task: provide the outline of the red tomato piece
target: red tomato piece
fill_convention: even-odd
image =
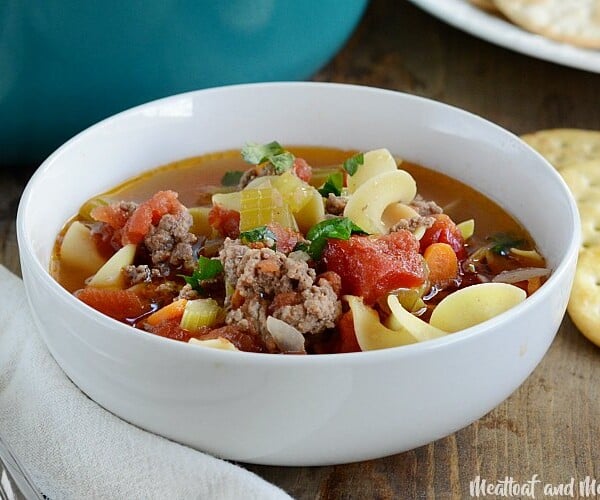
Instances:
[[[104,223],[116,230],[123,228],[128,220],[128,213],[120,208],[120,203],[95,207],[91,212],[91,216],[96,220]]]
[[[293,166],[293,173],[298,177],[304,181],[309,182],[312,176],[312,169],[308,163],[304,159],[300,158],[295,158]]]
[[[137,318],[150,310],[150,306],[148,302],[143,300],[131,290],[107,289],[88,287],[75,292],[75,296],[90,306],[102,313],[120,321]]]
[[[334,271],[341,277],[343,293],[363,297],[365,304],[372,305],[379,298],[396,289],[418,286],[425,280],[425,273],[422,256],[418,253],[419,249],[419,243],[409,231],[401,230],[384,236],[372,237],[353,235],[347,240],[329,239],[323,254],[323,259],[329,271]]]
[[[192,335],[191,333],[185,330],[180,327],[180,318],[171,318],[162,321],[155,325],[151,326],[146,323],[145,329],[150,332],[157,335],[168,338],[185,342],[188,342]]]
[[[177,200],[178,194],[173,191],[159,191],[153,195],[150,199],[140,204],[128,220],[123,229],[122,242],[123,245],[131,243],[137,244],[141,242],[148,233],[152,225],[158,224],[163,215],[170,214],[175,215],[186,208]]]
[[[467,256],[463,238],[459,229],[449,216],[445,214],[436,214],[432,216],[436,219],[432,226],[426,230],[420,241],[420,250],[422,254],[428,246],[434,243],[445,243],[450,245],[456,254],[459,260],[463,260]]]
[[[240,232],[239,228],[240,218],[240,213],[236,211],[227,209],[220,205],[215,205],[210,211],[208,217],[209,224],[222,235],[235,239],[239,236]]]

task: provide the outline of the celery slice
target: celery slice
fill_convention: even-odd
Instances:
[[[305,182],[290,171],[288,171],[271,179],[271,184],[279,191],[282,196],[284,201],[290,208],[293,213],[297,213],[299,211],[310,201],[311,195],[311,187]]]
[[[297,226],[296,222],[288,206],[284,203],[281,195],[278,190],[272,187],[264,187],[255,189],[245,189],[241,191],[240,210],[240,232],[246,231],[275,222],[282,226],[296,230]]]
[[[325,216],[324,200],[316,188],[311,187],[310,194],[310,198],[308,202],[299,212],[295,214],[295,219],[301,231],[305,233],[314,225],[324,220]]]
[[[215,300],[210,299],[201,299],[191,300],[187,302],[180,324],[181,328],[193,333],[198,331],[203,327],[211,327],[218,323],[222,317],[222,309]]]

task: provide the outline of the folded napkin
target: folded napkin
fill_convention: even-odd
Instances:
[[[46,349],[31,319],[22,281],[0,266],[0,433],[28,471],[38,488],[51,500],[92,498],[135,499],[167,498],[268,499],[290,498],[283,491],[242,468],[142,430],[116,417],[86,397],[65,375]]]

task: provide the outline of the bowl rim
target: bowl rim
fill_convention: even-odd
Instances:
[[[230,362],[241,365],[248,364],[296,366],[330,364],[333,357],[336,364],[382,362],[416,356],[425,356],[431,352],[465,343],[484,335],[503,323],[508,323],[547,299],[565,278],[578,254],[580,243],[580,223],[576,202],[563,179],[544,157],[510,131],[476,114],[439,101],[398,91],[362,85],[324,82],[280,82],[237,84],[209,88],[176,94],[147,102],[112,115],[84,129],[55,150],[36,170],[28,182],[20,200],[17,213],[17,236],[20,253],[28,257],[34,266],[33,270],[58,297],[94,320],[105,324],[115,335],[126,336],[161,349],[168,349],[175,355],[181,354],[217,362]],[[66,150],[99,130],[110,126],[124,117],[134,114],[150,106],[161,105],[180,98],[207,94],[251,90],[256,87],[267,88],[320,88],[350,90],[356,92],[386,95],[439,107],[456,114],[465,116],[517,143],[546,167],[547,173],[553,182],[557,183],[568,203],[572,225],[572,233],[569,243],[565,246],[563,257],[540,289],[526,300],[500,315],[461,331],[459,335],[449,334],[443,337],[408,345],[370,351],[299,356],[266,355],[262,353],[213,349],[174,340],[133,328],[101,313],[81,302],[59,284],[42,265],[34,252],[31,241],[26,237],[28,205],[34,189]]]

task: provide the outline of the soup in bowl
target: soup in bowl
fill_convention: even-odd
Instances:
[[[108,119],[78,135],[49,158],[33,177],[20,203],[18,227],[23,274],[34,317],[53,356],[69,376],[91,398],[123,418],[149,430],[225,458],[265,464],[312,465],[368,459],[406,450],[451,433],[485,414],[519,386],[542,358],[560,324],[568,298],[578,247],[578,226],[575,205],[559,176],[541,157],[510,133],[474,115],[431,101],[384,90],[332,84],[295,83],[239,86],[201,91],[150,103]]]

